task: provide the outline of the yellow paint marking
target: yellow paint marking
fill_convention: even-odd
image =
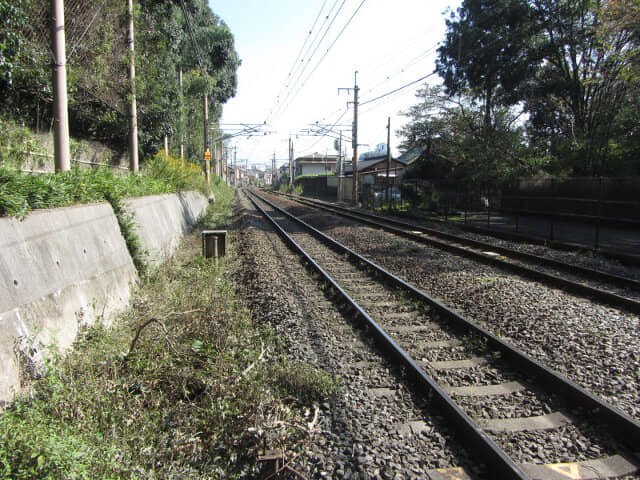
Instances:
[[[449,480],[470,480],[470,478],[461,467],[453,467],[451,468],[446,468],[436,469],[435,471],[442,475],[445,478]]]
[[[582,479],[582,475],[580,469],[579,464],[575,463],[559,463],[557,464],[550,464],[546,466],[548,468],[572,480],[578,480]]]

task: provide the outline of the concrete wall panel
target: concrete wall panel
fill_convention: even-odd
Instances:
[[[72,345],[80,326],[93,324],[97,319],[108,324],[116,313],[128,305],[132,283],[136,281],[137,275],[110,204],[95,204],[33,212],[24,219],[0,218],[0,399],[7,400],[20,385],[18,365],[19,357],[23,360],[37,363],[43,346],[54,345],[62,351]]]
[[[11,399],[20,386],[21,368],[37,369],[45,350],[51,345],[63,351],[71,346],[80,328],[98,321],[109,324],[116,314],[129,305],[132,284],[137,280],[137,274],[111,206],[105,203],[32,212],[24,219],[0,218],[0,401]],[[205,211],[208,203],[206,197],[196,191],[181,194],[153,196],[127,200],[125,209],[135,214],[136,229],[144,250],[148,250],[150,263],[158,263],[174,251],[182,237]]]
[[[161,195],[128,199],[125,203],[127,210],[134,213],[135,217],[136,231],[142,245],[142,249],[148,253],[147,261],[152,264],[158,264],[170,256],[175,250],[184,234],[188,232],[197,221],[204,213],[208,204],[207,198],[199,192],[185,192],[185,193]]]

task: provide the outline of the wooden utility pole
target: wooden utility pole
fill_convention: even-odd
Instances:
[[[52,0],[52,37],[54,54],[53,77],[54,111],[54,144],[55,172],[70,170],[70,148],[68,114],[66,58],[64,16],[64,7],[63,0]]]
[[[386,167],[386,180],[387,184],[386,197],[386,201],[389,206],[390,204],[390,181],[389,177],[390,173],[390,161],[391,157],[390,142],[390,117],[388,117],[387,132],[387,144]]]
[[[133,0],[128,0],[128,14],[129,18],[128,39],[128,43],[130,56],[129,63],[129,75],[131,99],[130,108],[130,125],[129,138],[130,164],[129,168],[132,173],[137,173],[139,169],[138,154],[137,121],[136,91],[135,84],[135,57],[134,34],[134,21]]]

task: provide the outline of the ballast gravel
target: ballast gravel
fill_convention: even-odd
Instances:
[[[486,266],[340,219],[333,218],[290,203],[292,212],[359,252],[480,324],[634,416],[640,417],[638,383],[640,376],[638,318]],[[299,470],[312,478],[423,478],[429,468],[465,464],[469,460],[451,438],[442,418],[428,415],[424,403],[401,404],[412,396],[404,386],[392,387],[396,372],[384,366],[378,366],[366,341],[357,348],[353,342],[343,342],[348,332],[358,332],[352,328],[337,327],[331,334],[328,321],[341,316],[324,305],[319,309],[312,307],[316,300],[300,291],[301,301],[289,292],[287,307],[279,307],[285,318],[271,320],[277,333],[285,339],[292,355],[338,375],[345,389],[355,388],[324,407],[321,427],[310,451],[298,459]],[[495,441],[518,462],[545,463],[592,459],[615,452],[617,448],[586,423],[579,429],[570,425],[554,431],[491,434]],[[470,416],[486,418],[540,415],[554,411],[552,399],[525,393],[524,398],[496,397],[494,403],[479,408],[469,397],[457,399]],[[265,273],[267,280],[255,283],[256,298],[277,298],[281,291],[287,289],[286,270],[276,263],[266,268],[260,262],[254,281],[271,268],[276,273]],[[257,248],[267,257],[277,257],[274,239],[262,241],[251,235],[269,236],[262,231],[255,231],[244,241],[248,253],[258,244],[271,245]],[[468,356],[462,347],[426,353],[424,361],[449,360]],[[459,377],[457,384],[495,383],[490,368],[478,368],[471,378]],[[410,415],[393,413],[398,406],[412,408]],[[427,461],[419,447],[426,446],[434,451]],[[411,430],[416,418],[422,418],[422,427]],[[386,415],[387,421],[379,421],[373,412]],[[415,438],[406,438],[407,433],[419,437],[422,443],[416,445]],[[405,422],[402,428],[393,423],[400,418]],[[357,394],[358,388],[364,388],[368,395]],[[400,435],[401,443],[394,442],[394,435]],[[325,357],[325,349],[333,352]]]
[[[291,462],[294,468],[306,478],[339,479],[425,479],[429,469],[465,465],[473,469],[468,457],[446,424],[424,397],[414,395],[398,371],[388,365],[371,345],[365,331],[352,324],[329,303],[315,284],[315,280],[301,268],[298,260],[266,226],[248,214],[252,207],[242,201],[245,211],[240,213],[236,224],[238,249],[243,258],[242,276],[237,281],[250,306],[254,321],[267,322],[286,345],[289,355],[298,362],[314,365],[335,377],[340,385],[337,397],[321,404],[317,425],[309,447]]]
[[[384,268],[416,286],[527,353],[635,418],[640,420],[640,320],[637,315],[596,303],[587,298],[576,296],[477,262],[339,218],[335,218],[289,203],[290,207],[305,220],[359,253],[370,258]]]

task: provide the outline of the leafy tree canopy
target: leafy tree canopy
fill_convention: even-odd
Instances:
[[[151,155],[161,147],[163,135],[183,138],[189,151],[202,151],[202,128],[196,129],[194,135],[185,135],[190,123],[203,120],[202,105],[205,93],[210,99],[210,113],[215,121],[221,114],[220,105],[235,95],[237,85],[236,72],[240,62],[234,46],[234,38],[228,28],[203,0],[185,0],[202,63],[200,66],[179,0],[135,0],[136,85],[140,146],[145,155]],[[104,141],[122,149],[126,148],[127,119],[130,88],[127,76],[129,57],[127,41],[127,18],[126,3],[119,0],[108,0],[104,2],[81,2],[72,15],[66,14],[68,81],[71,132],[76,136]],[[20,0],[12,2],[0,0],[0,18],[6,19],[0,37],[0,98],[4,115],[37,128],[49,127],[51,120],[51,56],[48,35],[39,33],[48,31],[50,1],[46,0]],[[181,70],[184,78],[182,91],[178,82]]]
[[[640,113],[632,100],[638,96],[638,41],[640,37],[640,1],[632,0],[464,0],[461,6],[447,21],[447,33],[439,52],[437,71],[442,77],[446,93],[451,97],[466,95],[482,106],[482,127],[476,134],[482,141],[476,155],[487,157],[492,149],[493,134],[499,130],[499,117],[507,106],[526,114],[528,157],[555,159],[549,165],[563,164],[562,171],[579,175],[595,175],[612,174],[623,165],[623,152],[637,149],[637,136],[630,142],[628,128]],[[636,171],[638,162],[628,158],[626,172]]]

